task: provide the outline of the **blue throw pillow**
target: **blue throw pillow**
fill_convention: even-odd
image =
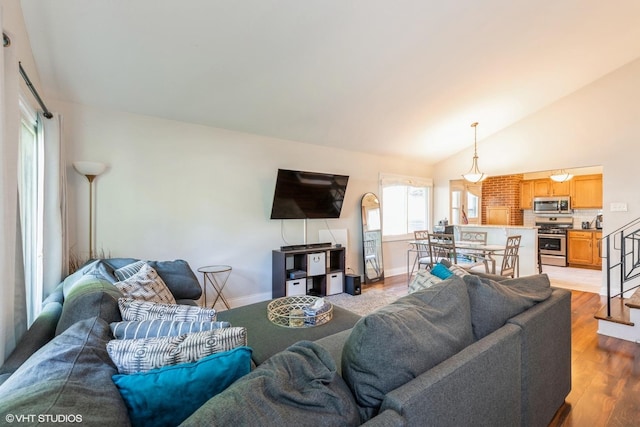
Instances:
[[[131,422],[133,426],[154,425],[178,425],[212,397],[225,389],[239,378],[250,372],[251,351],[250,347],[242,346],[226,352],[213,354],[195,362],[169,366],[141,373],[126,375],[113,375],[113,380],[126,404]]]
[[[454,274],[448,269],[448,268],[443,265],[439,263],[438,263],[431,269],[430,273],[435,276],[438,277],[443,280],[448,278]]]

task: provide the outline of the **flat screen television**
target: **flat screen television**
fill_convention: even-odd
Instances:
[[[323,218],[339,218],[340,216],[349,177],[343,175],[279,169],[277,176],[271,214],[271,219],[300,219]]]

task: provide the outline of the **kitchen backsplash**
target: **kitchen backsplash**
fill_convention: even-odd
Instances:
[[[575,209],[572,216],[573,220],[573,229],[580,229],[582,223],[587,221],[591,223],[591,228],[595,228],[595,219],[597,215],[602,214],[602,209]],[[535,218],[540,215],[534,214],[532,210],[523,210],[523,226],[535,226]],[[602,219],[606,221],[606,216]]]

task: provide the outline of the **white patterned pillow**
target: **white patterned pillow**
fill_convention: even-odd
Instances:
[[[138,321],[158,319],[184,321],[188,322],[205,321],[216,321],[216,311],[212,308],[203,308],[196,306],[158,303],[146,301],[140,301],[123,298],[119,298],[118,303],[121,315],[123,321]]]
[[[138,300],[158,302],[160,303],[175,304],[176,301],[169,289],[162,279],[157,273],[155,269],[145,263],[138,272],[123,281],[117,282],[114,285],[123,293],[125,297]]]
[[[438,277],[433,275],[426,270],[419,270],[416,274],[413,279],[409,285],[409,293],[415,292],[419,290],[428,288],[443,280]]]
[[[129,278],[139,272],[142,267],[146,264],[144,260],[140,260],[122,267],[114,271],[114,274],[119,281],[123,281]]]
[[[187,334],[171,337],[160,337],[124,340],[112,340],[106,345],[109,355],[121,374],[128,374],[147,371],[165,366],[194,362],[212,354],[228,351],[240,346],[246,346],[246,327],[231,327]]]
[[[451,264],[453,265],[448,266],[448,269],[457,276],[462,278],[463,277],[470,274],[467,270],[455,264]]]
[[[176,336],[191,333],[211,330],[213,329],[226,328],[232,325],[228,322],[213,322],[209,321],[191,322],[155,319],[153,320],[112,322],[110,325],[111,332],[116,339],[134,339],[167,336]]]

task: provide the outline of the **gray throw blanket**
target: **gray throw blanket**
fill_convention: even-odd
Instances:
[[[250,373],[238,380],[223,392],[212,398],[186,420],[181,426],[300,426],[304,425],[325,426],[344,426],[359,425],[360,421],[355,401],[347,385],[337,373],[335,363],[327,350],[314,342],[301,341],[274,355]]]

